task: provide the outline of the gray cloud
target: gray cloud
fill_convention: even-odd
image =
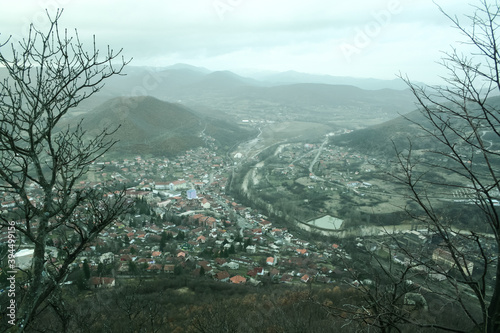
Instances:
[[[17,38],[26,34],[30,21],[43,26],[44,8],[51,10],[60,7],[65,7],[61,26],[78,29],[81,37],[88,43],[91,36],[95,34],[100,46],[111,45],[116,48],[123,47],[126,55],[134,58],[134,64],[162,66],[178,62],[187,62],[215,69],[248,68],[286,70],[290,69],[335,75],[392,78],[398,72],[414,73],[418,80],[432,79],[436,72],[435,62],[439,56],[439,51],[459,38],[457,32],[450,28],[450,23],[440,12],[431,0],[362,0],[354,2],[323,0],[314,0],[307,2],[300,0],[231,0],[151,1],[113,0],[109,1],[41,0],[29,4],[12,2],[0,12],[0,32],[12,34]],[[442,0],[437,2],[453,14],[467,13],[471,7],[448,0]]]

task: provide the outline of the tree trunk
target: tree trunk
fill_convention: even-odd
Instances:
[[[495,333],[500,332],[500,258],[497,258],[496,279],[493,290],[494,290],[488,309],[488,314],[487,327],[485,332],[491,333]]]
[[[23,305],[20,312],[22,320],[22,325],[21,332],[31,323],[33,312],[40,296],[43,292],[42,288],[44,280],[45,258],[45,241],[46,237],[44,225],[42,221],[40,224],[40,232],[37,238],[37,242],[35,244],[32,267],[33,271],[33,279],[29,288],[29,293],[26,297],[28,301],[22,303]]]

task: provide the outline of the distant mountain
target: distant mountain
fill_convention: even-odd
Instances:
[[[80,116],[98,107],[107,100],[118,97],[133,98],[143,96],[151,96],[161,100],[183,105],[198,116],[214,118],[236,124],[245,119],[260,121],[301,121],[326,123],[353,128],[365,127],[371,124],[382,122],[412,110],[414,101],[408,90],[391,90],[387,89],[371,90],[362,89],[354,86],[322,83],[301,83],[273,84],[238,75],[229,71],[219,71],[211,72],[204,68],[183,64],[177,64],[167,67],[142,67],[126,66],[123,72],[124,76],[113,76],[108,79],[100,92],[71,111],[72,115]],[[315,76],[294,72],[288,72],[281,75],[293,77],[295,81],[304,81]]]
[[[185,85],[176,90],[165,91],[158,98],[166,100],[177,99],[194,109],[212,117],[237,120],[246,119],[266,119],[270,117],[308,121],[312,120],[321,122],[334,121],[334,114],[337,118],[359,120],[365,117],[379,122],[394,118],[400,113],[410,112],[414,107],[414,98],[409,90],[392,90],[388,89],[374,90],[365,90],[352,86],[309,83],[292,84],[272,86],[264,86],[246,78],[238,76],[230,72],[214,72],[194,83]]]
[[[238,75],[229,71],[217,71],[206,74],[186,66],[174,66],[179,69],[146,69],[142,71],[134,69],[128,76],[112,78],[99,95],[108,97],[122,95],[128,96],[147,95],[166,101],[181,103],[187,106],[199,115],[238,122],[244,119],[274,119],[325,122],[342,121],[343,124],[348,124],[348,120],[356,121],[355,127],[366,126],[359,120],[366,119],[375,122],[381,122],[395,117],[400,113],[410,112],[414,106],[414,99],[409,90],[392,90],[388,89],[366,90],[352,86],[312,83],[304,83],[267,86],[259,81]]]
[[[200,90],[211,91],[215,91],[217,90],[222,92],[248,86],[261,86],[260,82],[256,81],[256,80],[240,76],[230,71],[215,71],[204,76],[197,81],[187,85],[183,86],[184,91],[189,92],[196,92]]]
[[[339,76],[323,75],[311,74],[292,71],[287,71],[285,72],[257,74],[255,76],[249,75],[256,79],[276,85],[304,83],[313,83],[337,85],[351,85],[362,89],[371,90],[389,89],[402,90],[408,89],[408,86],[401,80],[396,78],[392,80],[385,80],[369,78],[359,78]]]
[[[243,86],[231,90],[230,94],[217,96],[203,92],[197,93],[197,100],[206,101],[217,100],[218,109],[224,111],[227,117],[238,117],[242,119],[260,119],[268,117],[325,123],[353,128],[365,127],[375,123],[380,123],[398,116],[402,113],[406,113],[414,109],[414,98],[409,90],[400,91],[387,89],[377,90],[365,90],[352,86],[304,83],[304,84],[283,85],[270,87]],[[192,101],[185,97],[186,104]]]
[[[203,67],[199,67],[187,64],[182,63],[178,63],[173,65],[165,67],[166,70],[190,70],[195,72],[199,72],[205,74],[211,73],[212,71]]]
[[[299,84],[283,85],[265,88],[255,89],[249,89],[249,94],[253,94],[257,98],[262,98],[285,104],[300,105],[305,107],[319,105],[340,106],[352,106],[368,104],[372,106],[377,106],[386,105],[392,108],[399,108],[400,111],[401,104],[409,104],[403,108],[409,110],[413,108],[413,104],[408,102],[413,100],[413,96],[409,90],[405,91],[396,91],[388,89],[374,90],[366,90],[352,86],[346,85],[317,84],[313,83],[301,83]]]
[[[182,87],[202,80],[207,74],[200,70],[189,68],[162,68],[135,67],[125,67],[124,72],[125,76],[114,76],[107,80],[103,89],[99,94],[104,94],[110,97],[126,96],[130,97],[143,96],[148,96],[159,97],[166,94],[170,96],[175,96]]]

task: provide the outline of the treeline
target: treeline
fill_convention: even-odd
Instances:
[[[186,276],[149,280],[131,280],[126,284],[112,288],[82,292],[74,288],[66,290],[64,294],[65,310],[58,308],[48,308],[37,317],[35,326],[39,332],[120,332],[194,332],[271,332],[275,333],[296,332],[366,332],[372,330],[374,322],[369,320],[353,320],[356,316],[352,309],[361,308],[365,302],[365,295],[361,289],[348,285],[338,286],[311,284],[292,285],[274,284],[258,288],[246,285],[235,285],[217,282],[207,278],[192,279]],[[448,310],[437,301],[436,306],[441,306],[438,315],[454,320],[460,320],[450,307]],[[401,323],[397,325],[402,332],[422,332],[418,327]],[[414,313],[414,319],[433,317],[433,312],[420,309]],[[425,332],[435,332],[431,329]]]

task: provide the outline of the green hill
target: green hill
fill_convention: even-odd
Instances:
[[[106,127],[111,128],[120,127],[112,137],[120,142],[114,147],[117,152],[124,153],[162,155],[174,155],[182,151],[203,145],[203,142],[199,135],[203,128],[202,120],[188,109],[180,105],[164,102],[151,97],[137,97],[129,98],[121,97],[109,100],[94,110],[86,114],[83,124],[90,134],[95,134],[101,129]]]
[[[251,129],[243,128],[239,126],[234,124],[220,119],[211,118],[205,120],[205,133],[211,137],[215,139],[216,145],[220,147],[226,151],[232,148],[237,145],[237,144],[255,137],[259,132],[255,129]]]
[[[303,83],[299,84],[285,85],[266,88],[258,88],[250,91],[260,97],[284,104],[297,105],[304,107],[308,107],[312,105],[327,105],[332,107],[345,106],[367,108],[396,115],[399,112],[409,112],[413,107],[413,96],[409,90],[401,91],[397,91],[388,89],[374,90],[365,90],[352,86],[309,83]]]
[[[104,128],[113,129],[119,126],[118,130],[113,135],[113,139],[120,141],[113,148],[112,153],[123,155],[143,155],[172,156],[187,150],[207,144],[201,136],[202,132],[215,140],[215,144],[224,150],[230,148],[240,141],[249,140],[255,133],[251,131],[221,120],[203,118],[197,115],[187,108],[179,104],[164,102],[152,97],[120,97],[109,100],[93,110],[84,114],[83,119],[83,125],[90,135],[96,135]],[[75,124],[82,116],[65,118],[61,125]]]
[[[362,152],[373,154],[385,155],[389,154],[394,156],[394,144],[400,150],[408,147],[410,139],[413,150],[426,149],[435,149],[438,144],[436,139],[416,124],[421,124],[424,128],[433,129],[428,120],[423,116],[419,110],[416,110],[386,122],[339,136],[332,137],[331,142],[338,145],[347,146]],[[500,143],[496,134],[488,130],[484,130],[482,134],[482,139],[497,147]],[[448,121],[452,123],[454,128],[468,128],[466,123],[461,119],[457,117],[451,117]],[[500,97],[493,97],[487,100],[491,108],[500,109]],[[453,133],[449,133],[449,138],[454,139]],[[477,110],[479,118],[481,110]],[[474,112],[474,110],[469,110],[469,112]],[[459,145],[461,141],[457,139]]]
[[[386,122],[363,129],[357,130],[347,134],[331,137],[331,142],[337,145],[346,146],[365,153],[385,155],[390,154],[394,155],[394,147],[393,143],[400,144],[408,144],[407,138],[412,138],[412,142],[418,139],[415,144],[420,147],[425,145],[424,135],[422,131],[408,119],[415,121],[424,120],[417,110],[405,115]]]

